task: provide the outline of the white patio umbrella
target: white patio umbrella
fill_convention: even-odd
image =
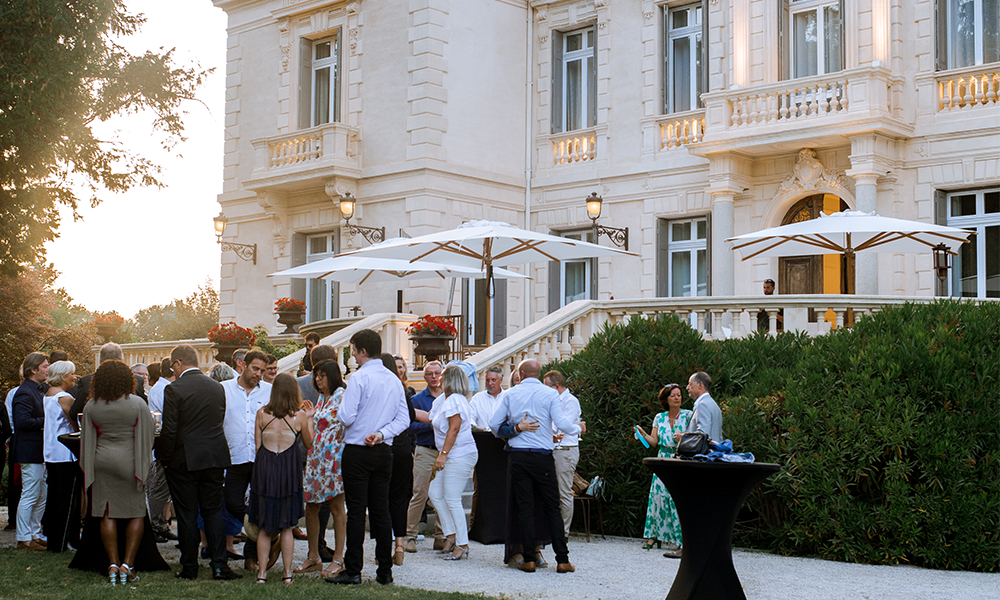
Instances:
[[[850,255],[860,252],[907,253],[923,253],[941,249],[952,255],[957,254],[955,250],[974,232],[946,226],[886,217],[859,211],[844,211],[827,215],[821,213],[819,218],[767,229],[730,238],[724,241],[732,243],[732,249],[740,251],[744,261],[757,256],[780,257],[838,253]]]
[[[497,276],[496,266],[542,261],[555,261],[574,260],[613,255],[638,256],[616,248],[607,247],[578,240],[521,229],[502,222],[486,221],[472,221],[453,229],[408,239],[398,239],[361,249],[345,255],[395,258],[412,262],[428,260],[453,265],[477,268],[485,272],[489,293],[492,298],[492,278]]]
[[[269,277],[285,276],[296,278],[322,279],[346,283],[387,282],[436,277],[443,279],[450,277],[460,277],[481,278],[485,276],[481,268],[421,261],[412,262],[404,260],[354,255],[339,255],[270,274]],[[526,278],[527,276],[504,269],[498,269],[494,276],[501,278]]]

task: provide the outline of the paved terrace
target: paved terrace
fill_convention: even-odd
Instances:
[[[419,553],[406,555],[404,566],[393,568],[396,585],[451,592],[456,591],[515,599],[620,600],[662,600],[666,597],[680,561],[662,557],[662,552],[641,550],[641,540],[595,536],[588,544],[581,535],[570,539],[570,559],[578,570],[574,574],[558,575],[553,566],[528,575],[503,566],[503,545],[484,546],[471,541],[470,561],[447,562],[431,550],[431,540],[418,542]],[[734,550],[733,559],[748,600],[994,600],[1000,597],[1000,574],[941,571],[905,566],[871,566],[804,558],[785,557],[754,551]],[[375,579],[374,542],[366,539],[364,579]],[[171,542],[159,546],[164,558],[175,567],[180,555]],[[13,532],[0,532],[0,547],[15,546]],[[306,542],[296,541],[296,565],[307,556]],[[0,512],[0,522],[6,524],[4,507]],[[550,549],[544,553],[547,560],[554,561]],[[232,561],[230,566],[242,568],[242,562]],[[274,568],[271,577],[280,577],[280,570]]]

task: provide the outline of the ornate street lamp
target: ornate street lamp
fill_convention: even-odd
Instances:
[[[221,239],[228,222],[227,218],[221,211],[218,216],[213,219],[218,242],[221,246],[222,251],[234,251],[238,256],[244,260],[251,261],[256,265],[257,253],[257,244],[250,245],[224,241]]]
[[[946,281],[948,272],[950,265],[948,246],[942,243],[933,248],[933,253],[934,269],[936,270],[938,278],[942,283]]]
[[[598,243],[600,235],[604,235],[608,237],[613,244],[628,251],[628,228],[616,228],[601,226],[598,224],[598,220],[601,215],[603,198],[595,192],[593,192],[585,199],[586,203],[588,216],[593,221],[593,231],[594,243]]]
[[[350,220],[354,213],[356,204],[356,200],[350,191],[346,191],[340,198],[339,203],[340,210],[344,217],[345,221],[344,228],[348,234],[352,236],[360,234],[371,244],[375,244],[380,242],[385,241],[385,227],[377,228],[358,226],[350,224]]]

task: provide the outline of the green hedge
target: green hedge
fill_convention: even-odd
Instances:
[[[690,373],[703,369],[714,377],[713,395],[724,409],[724,435],[733,440],[736,450],[753,452],[758,461],[782,464],[781,472],[765,481],[748,499],[738,521],[734,543],[786,553],[874,564],[906,563],[934,568],[997,571],[1000,541],[1000,305],[940,301],[933,304],[892,307],[839,331],[813,339],[800,334],[760,335],[729,341],[706,341],[676,317],[637,318],[601,331],[578,356],[546,366],[563,372],[581,403],[590,432],[583,437],[579,471],[586,476],[604,472],[611,496],[604,509],[606,532],[637,537],[642,534],[650,474],[641,464],[641,457],[654,455],[635,440],[631,430],[637,422],[646,428],[660,409],[655,396],[665,383],[685,384]]]

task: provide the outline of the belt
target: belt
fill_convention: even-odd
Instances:
[[[579,447],[577,445],[573,445],[571,446],[558,446],[553,449],[555,450],[568,450]]]
[[[510,451],[513,452],[523,452],[545,454],[550,454],[553,452],[547,449],[527,448],[511,448]]]

